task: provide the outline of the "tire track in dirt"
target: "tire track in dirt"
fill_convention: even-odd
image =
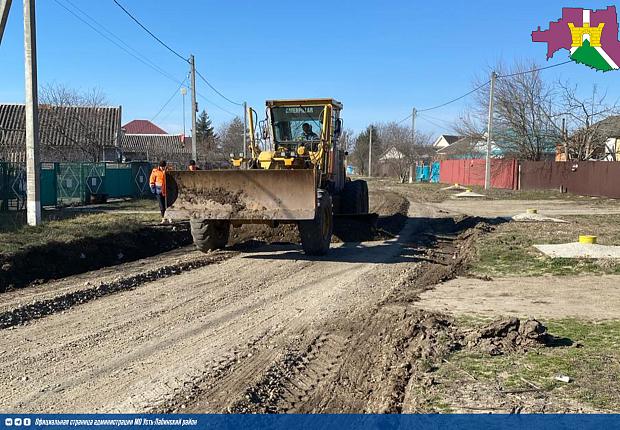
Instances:
[[[227,410],[231,413],[303,413],[305,403],[319,390],[331,380],[336,374],[341,357],[351,337],[332,333],[321,333],[308,344],[305,351],[298,354],[288,353],[280,360],[268,368],[263,379],[260,383],[246,391],[245,400],[237,403]]]
[[[388,296],[370,309],[361,310],[348,319],[328,322],[323,331],[308,340],[305,347],[290,345],[285,353],[264,372],[262,379],[247,388],[243,396],[227,410],[233,413],[394,413],[402,413],[404,403],[416,400],[410,394],[415,388],[432,382],[428,372],[440,364],[442,358],[458,347],[459,334],[449,318],[410,307],[420,292],[455,276],[465,268],[470,257],[470,244],[491,228],[481,219],[465,217],[459,220],[449,218],[437,220],[418,231],[403,248],[403,253],[414,256],[418,263],[405,270],[401,281],[389,292]]]
[[[143,411],[223,412],[244,406],[258,410],[263,407],[294,412],[398,410],[406,394],[397,394],[391,402],[384,399],[406,389],[394,388],[394,383],[387,384],[389,394],[380,390],[381,381],[393,374],[403,356],[413,358],[416,350],[406,355],[411,343],[424,345],[438,330],[419,328],[423,318],[408,308],[423,283],[414,282],[423,277],[429,284],[449,275],[455,264],[450,251],[436,236],[456,222],[452,220],[429,221],[433,210],[415,206],[400,238],[381,242],[336,245],[327,257],[308,258],[294,245],[255,248],[224,261],[146,283],[144,288],[125,290],[5,331],[5,344],[0,346],[0,356],[11,359],[0,363],[0,400],[7,410],[128,412]],[[273,386],[265,376],[268,369],[290,369],[289,374],[272,373]],[[402,373],[393,380],[406,380],[408,373]],[[257,392],[252,403],[244,396]],[[440,266],[444,272],[428,270]]]
[[[149,282],[180,274],[180,273],[218,263],[234,256],[236,252],[221,252],[192,261],[177,263],[129,276],[121,277],[109,282],[102,282],[95,286],[89,283],[90,287],[77,290],[48,299],[37,301],[0,313],[0,329],[4,329],[36,319],[42,318],[56,313],[65,311],[75,306],[83,304],[102,297],[124,291],[132,290]]]

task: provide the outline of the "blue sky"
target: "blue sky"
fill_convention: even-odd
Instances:
[[[593,1],[586,4],[573,1],[419,1],[315,0],[308,2],[277,0],[254,1],[176,0],[118,0],[149,28],[184,56],[195,55],[198,69],[225,95],[235,101],[246,101],[262,113],[265,99],[284,98],[334,97],[344,102],[345,126],[358,131],[370,123],[405,119],[413,106],[421,109],[439,104],[469,91],[473,77],[487,73],[488,67],[499,61],[510,62],[515,59],[536,59],[545,65],[546,45],[531,42],[530,33],[539,25],[546,28],[549,21],[560,19],[562,6],[603,8],[614,3]],[[37,0],[39,81],[41,85],[54,82],[84,90],[96,87],[104,92],[112,105],[123,105],[123,122],[138,118],[152,118],[177,89],[178,85],[121,50],[63,9],[59,3],[71,9],[77,6],[177,80],[183,80],[187,74],[187,64],[158,44],[132,21],[110,0]],[[0,102],[24,102],[22,1],[15,0],[0,51]],[[614,97],[620,96],[619,72],[600,73],[573,63],[543,72],[550,79],[569,79],[588,92],[594,83]],[[224,110],[241,115],[242,109],[221,98],[199,80],[197,90],[210,101],[199,98],[200,109],[206,108],[216,126],[233,117]],[[418,129],[436,134],[445,131],[443,125],[458,116],[466,104],[465,100],[429,113],[417,122]],[[155,121],[171,133],[183,131],[182,100],[180,91]],[[548,64],[566,60],[568,52],[559,52]]]

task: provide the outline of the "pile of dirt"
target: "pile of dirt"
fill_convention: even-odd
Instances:
[[[232,246],[236,249],[250,248],[253,246],[259,246],[264,244],[285,243],[299,244],[300,240],[297,225],[293,224],[282,224],[276,227],[272,227],[262,224],[245,224],[238,227],[231,227],[231,231],[228,246]]]
[[[524,352],[530,349],[545,346],[552,346],[555,342],[555,338],[548,333],[546,327],[535,319],[531,319],[524,322],[515,317],[509,319],[496,321],[480,329],[474,331],[468,334],[464,338],[464,343],[468,349],[472,349],[493,355],[500,355],[510,352]]]
[[[14,254],[0,254],[0,293],[53,279],[57,279],[151,256],[190,244],[192,240],[188,224],[183,223],[172,226],[147,226],[136,231],[117,233],[95,238],[91,237],[65,243],[51,242],[41,246],[30,247]]]

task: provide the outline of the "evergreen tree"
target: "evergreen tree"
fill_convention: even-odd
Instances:
[[[214,131],[214,128],[212,122],[205,109],[199,115],[196,122],[196,130],[195,134],[196,138],[196,144],[198,159],[203,162],[207,161],[208,157],[208,152],[215,148],[215,143],[217,136]]]

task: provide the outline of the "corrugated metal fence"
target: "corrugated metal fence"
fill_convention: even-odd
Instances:
[[[564,162],[542,161],[522,161],[520,172],[520,189],[526,190],[537,189],[556,189],[575,194],[593,196],[598,196],[614,198],[620,198],[620,162],[606,161],[572,161]]]
[[[493,188],[530,190],[541,189],[555,189],[574,194],[615,198],[620,198],[620,162],[604,161],[570,161],[566,162],[544,161],[526,161],[493,159],[491,163],[491,182]],[[439,176],[441,183],[484,186],[485,159],[475,159],[461,160],[441,160]]]
[[[142,197],[150,194],[148,182],[152,164],[144,162],[125,163],[41,163],[41,201],[43,206],[54,206],[72,204],[82,204],[88,202],[92,195],[104,194],[111,198],[132,197]],[[25,209],[26,187],[26,172],[24,163],[14,163],[0,162],[0,211]]]
[[[483,186],[485,179],[485,169],[486,163],[484,159],[453,159],[441,161],[440,170],[439,174],[441,183],[457,183],[463,185],[474,185]],[[491,162],[491,184],[493,188],[516,189],[518,185],[518,160],[493,159]]]

